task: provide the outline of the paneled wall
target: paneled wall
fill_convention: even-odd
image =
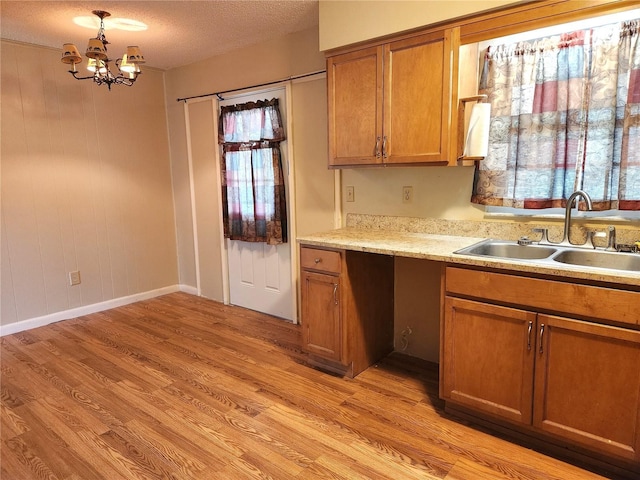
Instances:
[[[217,103],[216,99],[208,97],[188,104],[188,114],[193,176],[193,190],[192,197],[195,201],[195,207],[192,211],[197,227],[195,232],[197,235],[200,287],[199,293],[203,296],[222,301],[223,281],[222,251],[224,247],[221,237],[221,230],[219,220],[221,213],[220,196],[218,192],[219,174],[219,162],[216,154],[218,149],[216,127]]]
[[[60,51],[2,41],[1,184],[2,233],[1,282],[1,326],[167,287],[178,284],[172,191],[162,73],[147,68],[133,87],[114,86],[111,92],[90,82],[73,80],[60,60]],[[81,284],[69,286],[68,272],[80,270]]]
[[[327,100],[326,77],[320,77],[308,81],[300,80],[292,84],[292,116],[294,120],[293,143],[293,154],[295,174],[296,224],[298,236],[334,228],[334,214],[339,205],[334,205],[334,172],[328,170],[327,121]]]

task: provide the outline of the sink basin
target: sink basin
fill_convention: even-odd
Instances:
[[[488,240],[454,252],[458,254],[476,255],[512,259],[536,260],[548,258],[558,250],[555,247],[535,245],[522,245],[512,242],[496,240]]]
[[[640,255],[631,253],[632,254],[613,252],[608,252],[589,250],[564,250],[553,257],[554,261],[566,264],[591,267],[630,271],[640,271]]]
[[[571,246],[559,245],[520,245],[513,241],[489,239],[459,250],[453,253],[494,258],[516,260],[548,266],[561,264],[593,268],[623,271],[640,272],[640,254],[634,253],[609,252]]]

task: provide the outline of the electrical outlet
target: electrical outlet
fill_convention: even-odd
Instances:
[[[352,186],[347,186],[346,189],[346,202],[354,202],[355,200],[355,196],[354,187]]]
[[[402,203],[409,204],[407,203],[412,203],[413,197],[413,187],[411,186],[404,186],[402,192]]]
[[[70,286],[74,286],[79,284],[81,283],[80,272],[78,271],[73,271],[68,273],[69,282]]]

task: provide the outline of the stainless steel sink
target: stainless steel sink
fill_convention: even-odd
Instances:
[[[488,239],[457,251],[453,253],[467,255],[514,260],[550,266],[561,264],[593,268],[623,271],[640,272],[640,254],[634,253],[609,252],[587,248],[573,247],[561,245],[520,245],[513,241],[508,241]]]
[[[554,261],[566,264],[590,267],[640,272],[640,255],[632,253],[609,252],[590,250],[567,249],[561,251],[553,257]]]
[[[535,245],[520,245],[514,242],[495,240],[486,240],[463,249],[459,250],[453,253],[460,254],[475,255],[511,259],[523,259],[527,260],[544,259],[549,257],[558,250],[554,247]]]

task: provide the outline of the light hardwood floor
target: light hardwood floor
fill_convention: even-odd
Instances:
[[[444,479],[449,480],[558,479],[610,479],[517,445],[447,415],[437,395],[437,367],[395,354],[351,380],[329,375],[305,365],[305,355],[300,349],[300,327],[240,308],[230,307],[185,294],[177,293],[2,338],[0,479],[4,480],[43,479],[316,479]]]

